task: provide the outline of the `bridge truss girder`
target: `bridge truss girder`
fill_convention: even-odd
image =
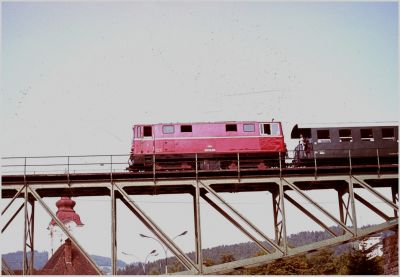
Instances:
[[[356,240],[375,233],[394,228],[398,226],[398,187],[391,185],[392,199],[388,199],[375,189],[374,180],[381,180],[398,179],[397,174],[387,175],[374,175],[356,176],[352,175],[295,177],[249,177],[219,179],[193,180],[134,180],[91,183],[56,183],[51,185],[52,190],[58,190],[61,196],[62,192],[69,191],[72,196],[79,196],[92,195],[91,191],[100,190],[103,194],[106,187],[111,200],[111,217],[112,273],[116,274],[117,246],[116,227],[116,200],[120,199],[140,220],[177,258],[188,269],[181,274],[212,274],[227,273],[235,269],[256,266],[278,259],[291,257],[299,254],[306,253]],[[191,260],[131,198],[129,194],[134,194],[143,187],[152,187],[155,193],[168,193],[170,187],[176,194],[177,186],[182,188],[182,193],[190,193],[193,197],[195,240],[195,261]],[[258,245],[266,253],[260,256],[207,267],[203,266],[200,215],[200,197]],[[34,204],[37,200],[48,214],[86,257],[101,275],[101,271],[64,225],[44,202],[42,198],[47,196],[48,184],[18,184],[6,187],[17,191],[2,213],[3,215],[16,198],[24,195],[24,203],[12,216],[2,230],[2,234],[19,212],[24,208],[24,265],[23,274],[33,274],[34,216]],[[230,191],[234,188],[239,191],[270,191],[272,196],[274,229],[275,239],[270,238],[266,235],[244,216],[232,207],[219,193]],[[293,248],[287,244],[285,203],[290,203],[305,215],[331,234],[332,238],[312,244]],[[330,189],[334,189],[338,192],[339,219],[332,215],[305,193],[301,183],[308,182],[314,185],[308,189],[323,189],[328,187],[318,187],[320,182],[327,182],[333,184],[337,181],[343,181],[340,186],[331,185]],[[357,228],[357,216],[355,205],[356,200],[386,221],[382,224],[364,229]],[[341,234],[334,233],[325,223],[287,194],[288,190],[293,191],[313,205],[318,210],[340,226],[342,230]],[[393,209],[393,216],[389,216],[353,191],[355,187],[365,189],[380,199]],[[27,245],[31,250],[32,257],[28,266],[27,251]],[[260,241],[267,241],[272,251],[265,247]],[[213,202],[212,197],[218,200]],[[260,236],[262,240],[255,238]],[[54,191],[49,194],[54,195]]]

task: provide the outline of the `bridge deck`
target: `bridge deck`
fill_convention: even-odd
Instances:
[[[197,180],[217,180],[212,186],[218,192],[273,191],[277,190],[277,183],[280,176],[287,178],[293,178],[300,189],[312,190],[317,189],[338,189],[349,186],[345,179],[350,173],[348,167],[332,167],[308,168],[283,168],[281,173],[278,168],[264,170],[218,171],[187,171],[151,172],[136,172],[88,173],[8,175],[2,175],[2,198],[12,198],[25,182],[37,188],[42,197],[54,197],[66,194],[73,196],[101,196],[110,195],[109,186],[111,182],[125,185],[124,188],[128,194],[139,195],[172,194],[194,193],[193,182]],[[368,183],[373,187],[393,187],[397,185],[398,166],[379,167],[380,175],[376,166],[367,166],[353,167],[351,174],[372,176]],[[393,174],[393,178],[388,177]]]

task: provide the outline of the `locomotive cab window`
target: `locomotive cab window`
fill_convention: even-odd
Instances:
[[[192,125],[181,125],[181,132],[192,132]]]
[[[139,127],[136,127],[136,132],[137,136],[135,137],[139,138],[142,138],[143,137],[142,134],[141,130],[141,126],[137,126]]]
[[[372,129],[362,129],[360,130],[361,136],[361,141],[374,141]]]
[[[243,131],[246,132],[254,132],[255,130],[255,125],[253,124],[244,124],[243,127]]]
[[[237,130],[237,125],[235,124],[226,124],[226,132],[236,132]]]
[[[174,126],[172,125],[164,125],[162,128],[163,134],[170,134],[174,133]]]
[[[330,143],[331,141],[330,137],[329,130],[317,130],[317,140],[318,138],[317,142],[320,143]]]
[[[261,134],[268,135],[280,135],[279,123],[262,123],[261,126]]]
[[[393,140],[394,142],[395,138],[394,133],[394,128],[382,128],[382,139],[385,140]]]
[[[339,132],[340,142],[352,142],[353,140],[351,132],[351,129],[339,129]]]
[[[152,137],[152,127],[150,126],[144,126],[143,129],[143,136],[146,137]]]

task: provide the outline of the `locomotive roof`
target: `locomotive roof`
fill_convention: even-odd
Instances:
[[[260,121],[256,121],[248,120],[246,121],[223,121],[205,122],[207,121],[201,122],[173,122],[153,123],[143,123],[133,124],[133,126],[142,125],[184,125],[203,124],[221,124],[232,123],[230,124],[239,123],[260,123],[264,122],[269,123],[275,122],[273,123],[282,123],[279,121],[272,120]]]

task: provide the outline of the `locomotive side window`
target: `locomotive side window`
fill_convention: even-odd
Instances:
[[[172,125],[164,125],[162,128],[163,133],[165,134],[169,134],[174,133],[174,126]]]
[[[393,140],[394,142],[395,138],[394,133],[394,128],[382,128],[382,139],[385,140]]]
[[[361,134],[361,140],[364,141],[374,141],[372,129],[362,129],[360,130]]]
[[[340,142],[352,142],[353,140],[351,133],[351,129],[339,129],[339,132]]]
[[[254,132],[255,130],[255,125],[253,124],[244,124],[243,127],[243,131],[246,132]]]
[[[150,126],[144,126],[143,129],[143,136],[146,137],[152,137],[152,127]]]
[[[139,126],[136,128],[137,136],[139,138],[143,137],[142,136],[141,129],[143,127]]]
[[[192,125],[181,125],[181,132],[192,132]]]
[[[317,138],[318,143],[329,143],[331,142],[330,137],[329,130],[317,130]]]
[[[237,130],[237,125],[235,124],[226,124],[226,129],[227,133],[229,131],[236,132]]]

